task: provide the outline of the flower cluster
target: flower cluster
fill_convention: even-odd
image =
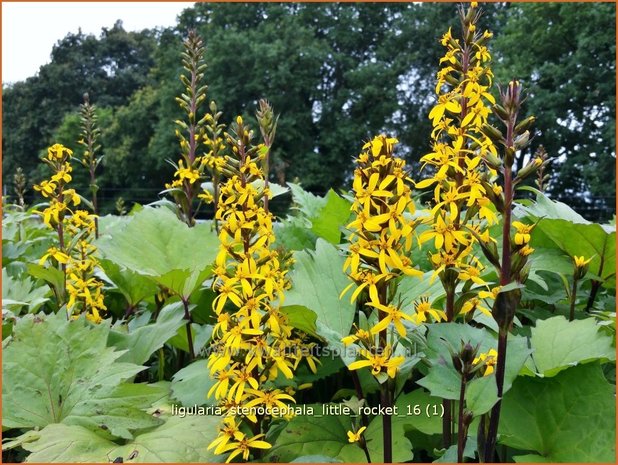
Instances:
[[[73,169],[70,162],[73,152],[69,149],[60,144],[55,144],[48,148],[47,157],[43,158],[43,161],[50,166],[53,173],[51,179],[42,181],[41,183],[34,186],[35,190],[41,193],[44,198],[49,199],[49,205],[41,213],[44,223],[51,228],[61,232],[64,218],[66,214],[70,212],[69,207],[80,205],[81,199],[76,193],[75,190],[66,188],[66,185],[71,182],[72,178],[71,173]]]
[[[450,322],[458,315],[472,312],[476,309],[488,312],[470,290],[486,284],[482,278],[483,266],[474,253],[473,244],[479,240],[490,248],[493,244],[487,228],[498,221],[491,199],[501,194],[501,188],[494,182],[497,172],[483,161],[496,159],[497,151],[493,141],[482,131],[491,112],[489,105],[496,102],[490,93],[493,77],[489,64],[491,57],[486,45],[492,34],[488,31],[481,32],[476,29],[480,14],[476,4],[472,2],[467,10],[460,6],[461,38],[454,38],[450,28],[440,41],[447,51],[440,60],[441,68],[438,72],[436,90],[438,101],[429,114],[433,127],[432,134],[433,150],[421,158],[424,167],[433,167],[433,175],[415,184],[418,189],[433,187],[433,207],[425,222],[431,227],[420,235],[421,243],[433,240],[435,251],[431,256],[435,276],[439,276],[447,293],[446,318]],[[453,299],[457,282],[463,282],[465,298]]]
[[[393,379],[405,357],[394,355],[392,342],[387,337],[388,329],[391,325],[400,336],[405,337],[406,333],[403,320],[413,321],[412,317],[395,304],[391,283],[402,275],[422,276],[422,272],[415,268],[407,254],[411,247],[415,231],[416,223],[405,215],[414,213],[414,204],[411,198],[403,160],[394,156],[393,149],[398,140],[381,135],[364,145],[363,151],[356,160],[358,166],[355,170],[353,186],[356,198],[351,208],[356,217],[347,227],[351,231],[349,253],[343,267],[353,281],[342,294],[355,287],[350,300],[355,301],[365,292],[364,304],[377,310],[378,322],[368,331],[361,329],[354,335],[344,338],[343,343],[360,342],[364,348],[361,352],[363,359],[352,363],[348,369],[354,370],[364,367],[370,367],[374,376],[384,379],[384,374]]]
[[[229,157],[225,170],[233,174],[222,187],[216,217],[221,223],[219,235],[220,249],[215,261],[215,277],[213,285],[218,294],[213,303],[213,309],[217,319],[213,332],[213,352],[207,360],[211,375],[217,380],[207,395],[215,397],[230,416],[226,418],[217,438],[210,446],[218,454],[229,453],[228,462],[240,453],[247,460],[251,448],[270,448],[269,444],[263,440],[262,427],[264,422],[277,417],[276,409],[285,413],[285,401],[293,402],[292,391],[284,392],[274,383],[280,374],[287,379],[293,379],[293,372],[302,360],[306,359],[311,369],[315,371],[317,359],[309,354],[311,347],[292,327],[280,307],[284,300],[284,291],[289,288],[286,259],[271,247],[275,239],[272,227],[272,216],[264,207],[264,199],[271,194],[265,186],[261,164],[263,151],[261,145],[251,145],[252,133],[239,116],[225,140],[235,157]],[[241,423],[233,418],[235,412],[249,409],[247,414],[237,415],[249,426],[252,436],[240,430]],[[254,414],[252,409],[263,407],[267,414]]]
[[[102,322],[102,315],[106,309],[103,292],[103,282],[94,277],[94,271],[99,262],[94,255],[97,248],[92,242],[95,236],[96,229],[95,216],[84,210],[77,210],[71,217],[66,219],[66,229],[70,237],[79,238],[70,251],[70,257],[66,264],[66,273],[67,277],[66,288],[69,298],[67,304],[67,312],[72,317],[76,317],[83,313],[91,321],[97,323]]]
[[[33,187],[49,200],[48,208],[39,213],[46,224],[58,233],[58,246],[50,247],[40,260],[40,265],[48,261],[54,266],[61,266],[65,276],[65,287],[59,294],[59,305],[64,304],[64,290],[68,295],[66,309],[69,317],[76,317],[84,313],[89,320],[98,323],[102,320],[101,315],[106,309],[102,294],[103,283],[94,277],[94,268],[99,264],[94,256],[97,247],[92,244],[96,229],[95,216],[87,211],[73,208],[81,203],[81,199],[74,189],[68,189],[67,185],[72,179],[71,175],[72,169],[70,162],[73,152],[59,143],[49,147],[47,157],[43,160],[52,168],[53,174],[51,178]]]

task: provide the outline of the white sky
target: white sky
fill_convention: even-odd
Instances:
[[[175,24],[177,15],[185,8],[192,6],[194,2],[7,2],[2,2],[2,83],[21,81],[37,73],[40,66],[49,62],[53,45],[69,33],[77,33],[80,26],[84,33],[92,33],[99,37],[102,27],[111,28],[118,18],[123,21],[123,27],[128,31],[136,31],[157,26],[171,26]]]

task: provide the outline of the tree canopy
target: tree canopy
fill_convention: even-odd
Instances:
[[[20,165],[32,182],[42,179],[38,161],[41,151],[57,140],[76,149],[79,129],[75,115],[86,91],[98,107],[104,157],[99,182],[103,211],[110,211],[120,195],[127,201],[147,202],[155,199],[175,170],[165,160],[177,158],[178,150],[173,121],[182,115],[174,99],[182,90],[179,76],[182,39],[189,29],[196,29],[206,43],[208,98],[216,101],[225,122],[240,114],[252,118],[259,98],[267,98],[281,116],[273,153],[271,176],[279,183],[297,181],[313,192],[324,193],[330,188],[347,187],[354,158],[364,141],[377,132],[388,132],[401,140],[405,157],[415,168],[420,157],[429,151],[429,109],[435,99],[434,88],[440,49],[439,36],[452,17],[452,4],[288,3],[197,3],[179,16],[177,26],[163,30],[125,31],[120,21],[99,35],[69,34],[54,47],[50,63],[41,67],[36,76],[3,88],[3,181],[10,186],[13,173]],[[615,4],[487,4],[482,22],[496,35],[490,46],[494,54],[493,66],[498,84],[516,76],[529,88],[526,110],[538,118],[533,148],[542,143],[554,160],[549,194],[573,203],[585,216],[608,218],[615,202]]]

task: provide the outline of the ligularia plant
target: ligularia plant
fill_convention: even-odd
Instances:
[[[97,249],[92,243],[96,232],[95,216],[87,211],[74,208],[81,203],[81,199],[74,189],[66,188],[72,179],[72,167],[70,161],[74,152],[60,144],[55,144],[48,149],[47,157],[42,160],[51,167],[53,172],[51,179],[45,180],[33,187],[49,200],[49,206],[39,213],[43,218],[44,223],[57,232],[58,244],[48,249],[38,264],[50,263],[53,268],[60,266],[63,276],[63,287],[54,289],[59,306],[66,304],[67,316],[73,318],[83,313],[91,321],[98,323],[102,320],[101,315],[106,309],[102,294],[103,283],[94,277],[94,270],[98,263],[94,255]]]
[[[395,300],[396,280],[403,275],[422,276],[422,272],[415,268],[407,254],[412,246],[416,224],[408,215],[414,212],[414,204],[410,195],[409,179],[404,169],[405,161],[394,156],[394,147],[398,140],[382,135],[365,144],[362,152],[357,159],[353,185],[355,199],[351,208],[356,217],[347,227],[351,231],[349,253],[344,266],[353,282],[343,291],[342,295],[352,288],[351,301],[360,299],[362,311],[373,312],[377,315],[377,323],[367,330],[361,328],[353,335],[342,339],[345,345],[355,342],[361,345],[361,359],[350,364],[348,368],[354,370],[369,367],[373,376],[381,383],[381,404],[386,407],[393,405],[394,379],[405,359],[404,355],[396,355],[399,338],[406,336],[406,329],[403,322],[414,320],[402,307],[402,302]],[[384,449],[384,462],[392,461],[391,415],[383,415]]]
[[[437,74],[436,93],[439,99],[428,116],[432,121],[432,152],[421,158],[424,167],[433,167],[433,175],[415,184],[418,189],[433,187],[433,206],[424,221],[432,228],[420,234],[420,242],[433,241],[435,249],[430,258],[434,268],[434,276],[438,276],[445,290],[444,319],[450,323],[460,314],[470,320],[477,309],[488,315],[490,311],[482,304],[481,297],[493,295],[484,290],[487,284],[482,277],[484,266],[475,253],[474,244],[478,241],[489,247],[496,248],[487,228],[498,221],[490,200],[500,193],[500,188],[486,181],[488,177],[495,177],[495,171],[482,163],[485,158],[495,159],[497,152],[492,140],[482,132],[491,111],[489,105],[496,102],[490,93],[493,77],[489,64],[491,57],[486,45],[492,34],[488,31],[480,32],[477,28],[480,12],[475,1],[467,8],[460,6],[461,37],[454,37],[450,28],[440,40],[446,51],[440,62],[441,68]],[[443,436],[443,447],[451,446],[452,426],[452,402],[444,399]]]
[[[209,446],[217,454],[228,454],[228,462],[240,455],[247,461],[253,449],[258,451],[272,447],[263,439],[267,425],[278,417],[275,412],[279,410],[282,418],[288,417],[285,401],[294,403],[294,398],[276,386],[275,381],[280,373],[289,380],[301,361],[305,358],[314,372],[316,362],[310,353],[311,345],[305,344],[303,337],[290,326],[280,307],[284,300],[284,291],[291,286],[287,278],[287,263],[272,246],[275,240],[272,227],[272,215],[265,207],[265,199],[271,194],[264,182],[263,163],[265,151],[264,145],[251,145],[253,133],[239,116],[226,138],[233,156],[227,158],[226,172],[233,174],[221,188],[216,216],[220,223],[220,248],[215,263],[214,289],[219,292],[212,305],[217,319],[213,332],[213,351],[208,360],[208,369],[217,381],[207,394],[219,402],[226,416],[217,437]],[[268,413],[260,415],[256,407],[263,407]],[[243,408],[249,413],[240,414]]]

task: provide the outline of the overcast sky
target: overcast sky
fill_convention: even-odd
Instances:
[[[192,2],[24,2],[2,2],[2,83],[15,82],[34,75],[41,65],[48,63],[53,45],[69,33],[77,33],[79,26],[84,33],[93,33],[98,36],[102,27],[111,28],[117,19],[122,20],[125,30],[131,31],[160,26],[171,26],[175,24],[176,17],[183,9],[193,5]]]

